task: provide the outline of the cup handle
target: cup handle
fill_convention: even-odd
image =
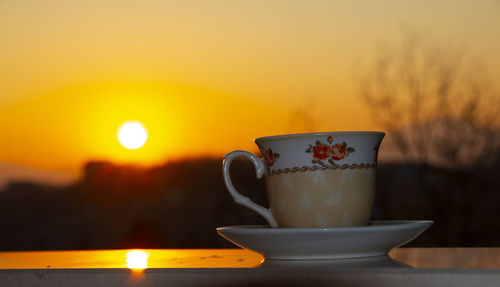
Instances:
[[[266,167],[262,159],[249,152],[245,151],[238,150],[229,153],[224,156],[223,167],[223,175],[225,184],[229,192],[235,201],[237,203],[244,206],[249,208],[256,212],[267,220],[272,227],[278,227],[276,221],[272,215],[271,211],[255,203],[248,198],[244,196],[237,192],[232,183],[229,172],[231,163],[235,158],[239,157],[243,157],[247,158],[254,164],[256,171],[256,175],[258,179],[262,177],[265,173]]]

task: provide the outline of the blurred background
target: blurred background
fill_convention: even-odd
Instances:
[[[436,224],[410,245],[415,246],[500,246],[500,225],[498,221],[500,201],[500,4],[499,0],[466,1],[278,1],[126,1],[0,0],[0,231],[0,250],[47,250],[137,248],[210,248],[235,247],[216,234],[216,226],[266,223],[258,215],[234,203],[222,182],[222,155],[238,148],[258,153],[252,139],[262,136],[320,131],[377,130],[388,133],[380,149],[374,219],[433,219]],[[236,160],[231,171],[237,188],[260,204],[267,204],[263,180],[257,180],[250,162]]]

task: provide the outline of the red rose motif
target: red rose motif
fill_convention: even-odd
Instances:
[[[268,167],[271,167],[275,162],[275,157],[271,149],[269,149],[265,151],[264,156],[264,160]]]
[[[332,159],[335,160],[340,160],[344,158],[346,154],[346,146],[342,144],[334,144],[336,145],[332,146]]]
[[[329,145],[317,143],[316,145],[312,147],[313,157],[313,158],[317,159],[324,160],[328,158],[332,155],[332,149]]]

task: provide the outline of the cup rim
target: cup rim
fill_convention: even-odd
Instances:
[[[316,136],[335,136],[358,135],[372,135],[385,136],[385,132],[375,131],[338,131],[334,132],[321,132],[305,133],[287,134],[271,136],[259,137],[254,139],[255,142],[266,142],[276,140],[287,139],[300,138],[304,138]]]

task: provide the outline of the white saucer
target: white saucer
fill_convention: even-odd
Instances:
[[[373,221],[367,226],[328,228],[272,228],[264,225],[234,226],[217,228],[217,232],[226,239],[239,246],[262,254],[266,259],[285,260],[336,259],[367,257],[387,255],[391,249],[395,248],[407,243],[419,235],[433,223],[432,221]]]

